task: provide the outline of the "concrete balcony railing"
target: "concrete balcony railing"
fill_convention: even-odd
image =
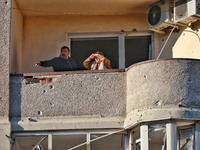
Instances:
[[[43,74],[26,74],[22,76],[15,76],[11,77],[11,117],[36,117],[38,116],[43,117],[66,116],[83,116],[87,115],[114,116],[120,116],[125,115],[126,97],[126,75],[124,71],[118,70],[121,72],[105,71],[107,72],[98,71],[94,72],[90,71],[77,71],[73,72],[55,73],[48,74],[47,76]],[[42,78],[51,78],[52,82],[43,84],[39,83],[29,83],[23,76],[35,76]]]
[[[119,117],[124,118],[121,124],[123,123],[127,125],[148,120],[180,118],[181,119],[190,117],[200,120],[200,61],[187,59],[166,59],[164,60],[156,60],[143,62],[133,65],[125,70],[89,71],[80,71],[59,73],[43,74],[24,74],[24,76],[11,76],[11,83],[10,87],[11,91],[10,118],[36,117],[44,118],[47,117],[99,117],[103,118],[110,117]],[[27,83],[26,76],[32,76],[52,78],[50,83],[37,83],[33,84]]]

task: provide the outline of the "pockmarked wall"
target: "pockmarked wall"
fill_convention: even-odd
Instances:
[[[133,110],[142,109],[151,109],[156,108],[184,106],[187,107],[200,108],[199,93],[200,92],[199,87],[199,79],[200,71],[199,60],[185,59],[167,59],[163,60],[153,61],[155,60],[143,62],[136,64],[129,68],[127,75],[127,113]]]
[[[64,45],[68,45],[68,39],[67,34],[70,33],[88,33],[88,32],[92,33],[99,32],[99,33],[104,32],[114,32],[118,31],[119,32],[122,30],[127,31],[131,31],[134,27],[139,31],[144,30],[148,30],[148,26],[146,16],[138,14],[136,15],[130,15],[108,16],[83,16],[79,15],[67,16],[44,16],[24,17],[23,38],[24,36],[23,46],[22,71],[23,73],[34,72],[46,72],[53,71],[52,68],[44,68],[40,67],[38,68],[34,66],[34,63],[41,60],[47,60],[58,56],[60,51],[60,47]]]
[[[119,72],[120,73],[114,72],[116,73],[102,73],[80,74],[72,74],[60,75],[53,83],[43,84],[39,83],[31,84],[27,84],[26,79],[20,76],[16,76],[11,78],[11,107],[10,114],[12,118],[35,117],[42,117],[40,118],[48,117],[69,116],[77,117],[90,115],[88,116],[92,117],[97,116],[97,117],[120,116],[124,116],[126,108],[126,74]]]
[[[1,0],[0,3],[0,51],[0,99],[0,140],[1,138],[0,150],[10,150],[10,139],[5,136],[6,135],[10,135],[11,131],[11,126],[9,120],[9,111],[10,95],[9,89],[10,75],[9,69],[10,63],[9,65],[10,39],[11,17],[11,4],[12,6],[11,0],[5,0],[7,1]]]
[[[153,60],[139,63],[133,65],[127,69],[127,102],[126,109],[127,115],[124,124],[127,126],[141,122],[166,119],[175,119],[179,118],[181,119],[198,120],[200,113],[199,109],[200,103],[199,99],[200,95],[199,84],[200,68],[199,63],[200,65],[200,60],[188,59],[165,59]]]
[[[22,52],[23,34],[23,17],[20,10],[19,9],[15,1],[16,0],[13,0],[12,3],[12,12],[11,29],[11,41],[10,58],[10,72],[14,73],[18,73],[21,72],[22,68]]]
[[[11,10],[10,12],[11,5],[11,1],[0,1],[0,41],[0,81],[0,116],[3,117],[8,117],[9,111],[9,71],[9,61],[10,35],[10,28],[11,22],[10,24],[11,18]]]

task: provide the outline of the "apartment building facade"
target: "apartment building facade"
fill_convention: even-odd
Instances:
[[[80,1],[62,0],[58,1],[52,0],[44,1],[32,0],[27,1],[19,0],[0,0],[0,29],[1,33],[0,40],[0,66],[1,70],[0,77],[0,149],[5,150],[18,150],[41,149],[55,150],[59,149],[100,150],[122,150],[172,150],[187,149],[200,150],[200,111],[199,88],[200,64],[199,23],[198,18],[190,25],[177,24],[168,26],[163,33],[149,30],[148,16],[149,8],[158,0],[140,1],[122,0]],[[64,45],[70,46],[71,57],[77,62],[77,71],[53,72],[52,68],[35,68],[34,63],[38,61],[50,59],[59,55],[60,49]],[[113,69],[107,70],[90,71],[83,68],[82,63],[94,50],[101,50],[111,61]]]

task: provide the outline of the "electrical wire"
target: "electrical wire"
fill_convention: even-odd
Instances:
[[[36,150],[34,149],[47,138],[47,136],[44,136],[33,148],[32,150]]]
[[[129,125],[129,126],[123,129],[109,133],[107,134],[94,139],[83,143],[69,149],[66,150],[73,150],[77,148],[90,143],[105,137],[118,133],[126,130],[132,126],[133,125]]]
[[[170,33],[168,37],[161,50],[159,54],[156,59],[158,59],[163,51],[166,45],[166,44],[168,41],[171,35],[175,28],[177,28],[175,25],[174,27]],[[200,38],[198,34],[196,32],[187,30],[182,31],[185,32],[189,32],[195,34],[198,38],[198,39],[200,43]]]
[[[174,26],[170,33],[168,37],[161,50],[159,54],[156,59],[158,59],[163,51],[171,35],[175,28],[176,28],[178,27]]]

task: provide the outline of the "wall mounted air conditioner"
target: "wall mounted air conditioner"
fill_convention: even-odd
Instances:
[[[200,17],[199,9],[200,7],[200,0],[174,0],[174,23],[178,23],[187,24],[187,25],[194,22],[198,20],[198,17]]]
[[[163,0],[161,1],[160,1],[151,5],[150,6],[148,15],[149,29],[155,31],[161,31],[166,28],[170,26],[173,26],[173,1],[169,0]]]

